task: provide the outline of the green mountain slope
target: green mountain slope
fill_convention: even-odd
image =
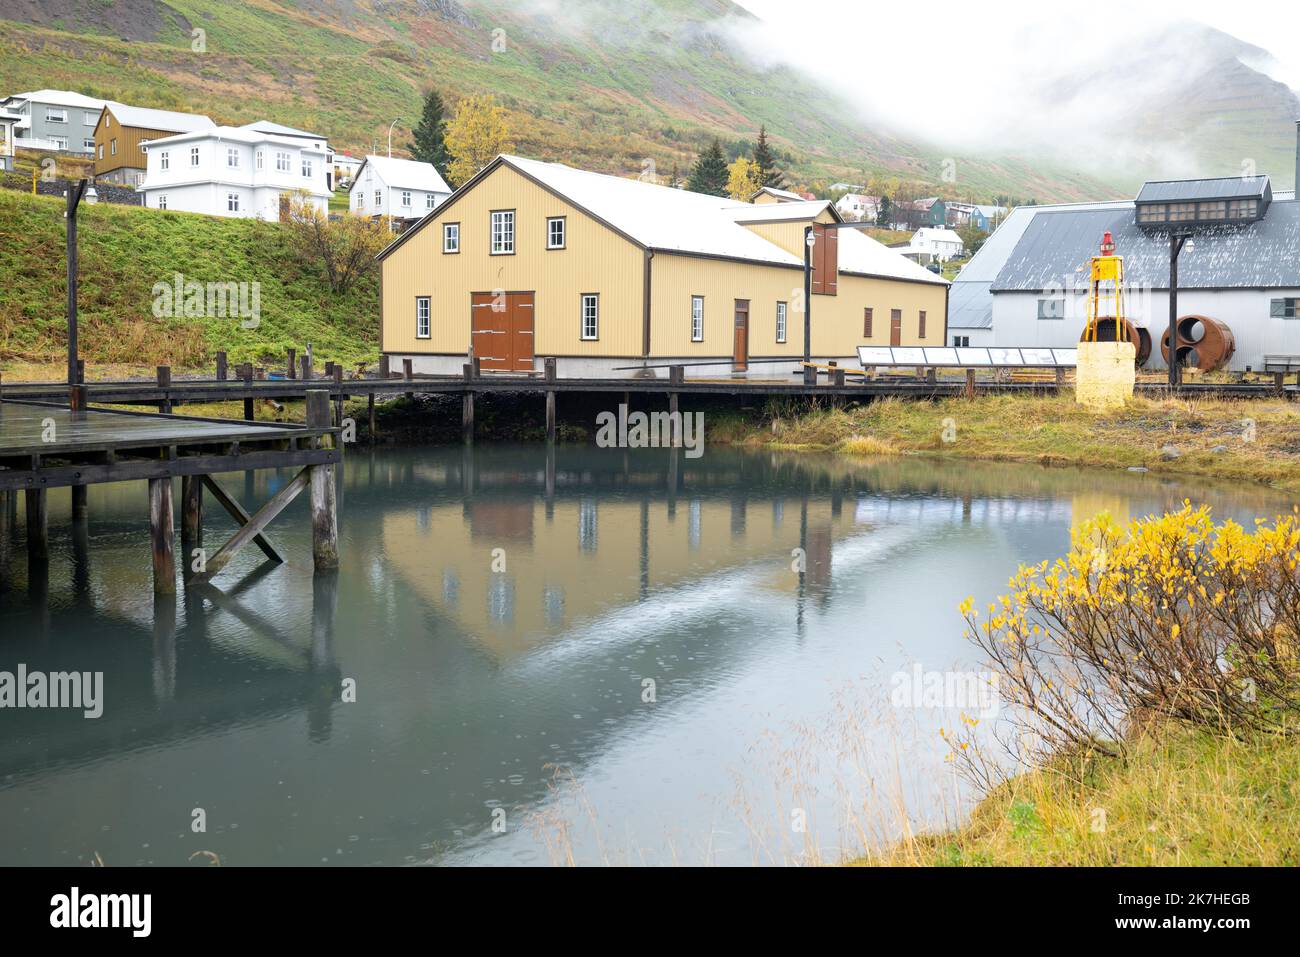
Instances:
[[[138,104],[206,112],[220,122],[245,122],[261,117],[324,131],[336,146],[352,151],[386,150],[388,125],[397,119],[394,147],[403,147],[418,116],[421,92],[432,84],[451,97],[492,91],[517,113],[517,148],[528,155],[571,162],[607,172],[636,174],[652,162],[661,173],[688,165],[706,136],[721,135],[725,141],[750,140],[764,123],[803,183],[860,177],[865,169],[938,185],[949,153],[862,127],[846,103],[788,69],[755,67],[716,27],[723,19],[749,16],[726,0],[652,0],[521,4],[495,0],[356,0],[345,2],[255,0],[239,4],[201,0],[121,0],[93,3],[56,0],[0,0],[0,89],[68,88]],[[1025,157],[974,157],[962,159],[962,190],[976,197],[1005,192],[1023,197],[1080,198],[1107,192],[1099,179]],[[203,30],[203,53],[192,50],[195,29]]]

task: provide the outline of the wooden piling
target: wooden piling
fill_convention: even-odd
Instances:
[[[287,378],[294,381],[297,377],[296,349],[292,348],[287,348]]]
[[[154,584],[154,594],[167,595],[175,593],[174,533],[172,483],[170,478],[154,478],[149,480],[150,530]]]
[[[171,371],[169,366],[156,366],[156,381],[161,397],[158,403],[159,411],[165,414],[170,414],[173,408],[171,399],[165,393],[171,388]]]
[[[334,480],[334,469],[332,465],[316,465],[310,467],[310,507],[312,523],[314,568],[318,571],[337,569],[339,564],[336,492]],[[310,390],[306,393],[307,403],[307,427],[312,428],[323,428],[329,426],[329,392],[325,390]]]
[[[201,477],[195,476],[183,476],[181,484],[182,510],[182,541],[197,546],[202,546],[202,519],[203,485]],[[188,550],[185,557],[188,568]]]
[[[244,419],[247,421],[255,421],[255,409],[254,400],[250,395],[244,398]],[[251,363],[245,363],[241,368],[241,375],[245,389],[251,388],[253,370]]]
[[[311,357],[309,354],[305,354],[300,357],[301,378],[305,382],[309,382],[313,376]]]
[[[556,418],[556,392],[552,389],[548,389],[545,394],[546,439],[548,443],[556,440],[557,427]]]
[[[391,377],[391,365],[390,356],[386,355],[380,355],[379,364],[378,379],[385,380]]]
[[[976,372],[975,368],[969,368],[965,370],[965,397],[972,400],[975,396]]]
[[[368,394],[368,435],[370,443],[374,444],[377,433],[377,423],[375,394],[372,392]]]
[[[343,410],[344,400],[342,388],[343,388],[343,368],[341,364],[334,364],[332,368],[332,378],[336,392],[334,401],[335,411],[334,423],[336,427],[342,428],[343,422]]]
[[[45,488],[24,489],[26,515],[27,547],[29,562],[44,563],[48,558],[48,509],[47,494]]]
[[[462,407],[462,429],[464,442],[472,444],[474,436],[474,393],[467,392],[463,394]]]
[[[225,382],[228,378],[228,365],[227,354],[224,350],[216,352],[216,380]]]
[[[412,359],[408,358],[402,359],[403,369],[403,376],[404,380],[409,381],[413,378],[413,368]],[[408,392],[404,395],[408,399],[414,399],[414,392]]]
[[[1274,390],[1276,394],[1280,395],[1284,393],[1284,386],[1285,372],[1274,372]]]

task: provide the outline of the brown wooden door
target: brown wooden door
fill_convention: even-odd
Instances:
[[[891,311],[890,346],[900,346],[902,335],[902,311],[896,309]]]
[[[509,294],[509,311],[510,369],[514,372],[532,372],[534,363],[534,292]]]
[[[474,354],[480,361],[480,368],[485,371],[516,372],[529,372],[533,370],[534,354],[534,292],[517,293],[474,293],[471,297],[471,325]]]
[[[748,355],[749,301],[737,299],[735,303],[735,314],[733,352],[733,366],[735,371],[746,371],[748,367]]]

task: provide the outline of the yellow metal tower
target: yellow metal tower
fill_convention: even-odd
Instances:
[[[1087,323],[1082,341],[1098,342],[1098,326],[1101,319],[1113,318],[1115,326],[1114,341],[1121,342],[1130,341],[1128,324],[1124,313],[1123,258],[1115,254],[1115,245],[1111,233],[1106,231],[1101,244],[1101,255],[1092,257],[1089,296],[1087,310]]]

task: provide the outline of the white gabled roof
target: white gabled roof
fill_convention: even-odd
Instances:
[[[920,241],[930,241],[962,244],[963,242],[959,234],[953,230],[940,227],[920,227],[910,241],[914,244]]]
[[[133,106],[111,101],[105,104],[120,124],[132,127],[179,133],[184,133],[215,128],[216,124],[207,115],[201,115]]]
[[[746,226],[745,222],[810,220],[831,205],[827,200],[757,205],[621,177],[581,170],[560,164],[501,154],[499,161],[526,175],[639,244],[652,250],[728,258],[803,268],[803,258],[790,253]],[[855,229],[840,229],[839,270],[890,278],[947,285],[946,281]],[[419,227],[407,231],[380,254],[381,258],[416,232]],[[454,202],[465,186],[447,202]]]
[[[278,135],[242,127],[214,126],[213,127],[152,140],[142,146],[146,151],[155,146],[214,139],[224,142],[238,142],[252,145],[263,143],[292,147],[298,149],[302,152],[325,155],[327,149],[304,143],[301,139],[283,135]]]
[[[306,131],[269,121],[258,121],[251,123],[245,124],[237,128],[252,131],[315,139],[327,142],[327,137],[312,132]]]
[[[362,166],[369,165],[377,172],[385,184],[391,188],[408,189],[446,194],[450,194],[452,190],[432,164],[413,160],[367,155],[364,160]],[[361,168],[353,184],[359,181]]]
[[[761,194],[765,193],[783,200],[788,201],[800,202],[805,201],[805,197],[795,192],[768,186],[763,186],[754,195],[751,200]]]
[[[30,101],[78,108],[95,109],[101,109],[110,101],[92,98],[76,92],[60,90],[43,89],[43,90],[14,94],[4,99]]]

